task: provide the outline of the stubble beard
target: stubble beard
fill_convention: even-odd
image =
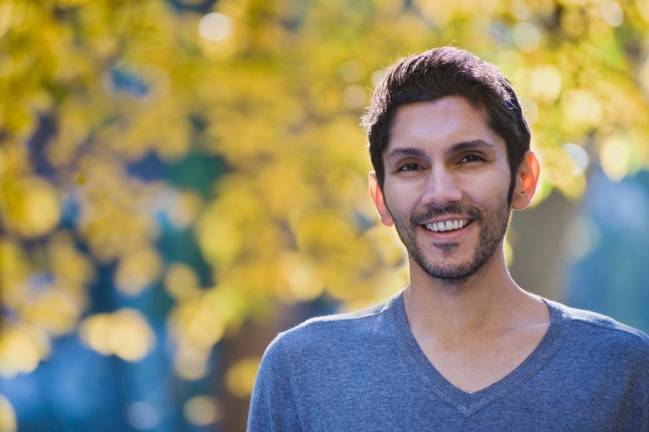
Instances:
[[[406,248],[411,259],[415,261],[427,274],[436,279],[455,284],[463,282],[480,270],[485,263],[494,255],[502,241],[506,232],[509,220],[510,212],[509,200],[505,200],[498,209],[491,214],[485,212],[474,206],[463,206],[459,204],[453,204],[440,208],[430,208],[424,213],[412,216],[408,222],[394,217],[395,227],[400,238]],[[479,238],[472,257],[469,261],[455,265],[442,263],[436,264],[426,257],[424,250],[418,241],[416,233],[421,223],[438,215],[449,215],[456,214],[470,217],[474,223],[479,224]],[[426,247],[434,247],[441,251],[444,257],[450,257],[455,251],[459,245],[455,242],[446,244],[428,245]]]

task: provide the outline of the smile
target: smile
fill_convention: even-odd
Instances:
[[[433,232],[445,232],[458,230],[463,228],[473,221],[469,219],[454,219],[450,220],[428,223],[423,225],[427,230]]]

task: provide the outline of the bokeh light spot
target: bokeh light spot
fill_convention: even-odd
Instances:
[[[520,22],[513,27],[513,38],[516,45],[521,49],[525,51],[530,51],[536,49],[539,45],[543,36],[537,26],[529,22]]]
[[[217,402],[214,398],[206,396],[195,396],[188,400],[183,407],[183,413],[188,422],[196,426],[206,426],[219,420],[220,413],[219,412]]]
[[[131,404],[128,408],[128,420],[134,428],[142,430],[148,430],[156,428],[160,422],[160,415],[154,406],[144,401],[138,401]]]
[[[574,164],[574,169],[572,173],[575,175],[583,173],[587,168],[589,164],[590,159],[588,154],[584,148],[576,144],[572,143],[566,143],[563,147],[566,152],[570,157]]]
[[[232,19],[226,15],[215,12],[207,14],[200,20],[198,30],[200,36],[209,41],[214,42],[222,41],[230,37],[233,29]]]
[[[34,371],[41,360],[49,354],[50,348],[49,341],[44,333],[36,328],[25,325],[17,325],[0,331],[0,375],[3,376],[11,377],[18,373],[30,373]]]
[[[164,285],[168,293],[175,299],[179,301],[193,297],[200,294],[201,290],[199,287],[199,280],[198,276],[192,267],[188,265],[180,263],[174,263],[168,266],[164,280]]]
[[[136,361],[142,359],[153,347],[155,343],[154,335],[145,318],[137,311],[130,309],[123,309],[111,314],[97,314],[86,319],[81,325],[80,334],[83,341],[94,350],[105,355],[114,354],[127,361]]]
[[[5,216],[7,227],[25,237],[33,237],[43,235],[55,227],[59,220],[60,214],[60,207],[55,189],[47,181],[34,177],[17,179],[13,184],[4,191],[0,189],[0,203],[6,210],[0,214]]]
[[[605,139],[600,152],[600,163],[603,170],[610,179],[617,182],[621,180],[627,173],[631,157],[627,141],[623,136],[615,135]]]
[[[609,25],[613,27],[618,27],[623,23],[624,17],[624,13],[621,7],[617,2],[613,1],[604,1],[599,5],[599,9],[600,15],[605,22]]]
[[[17,424],[15,412],[12,405],[8,399],[4,396],[0,394],[0,431],[7,432],[12,432],[16,431]]]
[[[561,90],[562,81],[560,72],[557,68],[551,65],[545,65],[533,68],[531,75],[531,91],[533,95],[541,99],[551,101],[555,100],[558,97]]]
[[[227,370],[226,381],[227,387],[231,393],[242,398],[251,395],[252,390],[259,365],[260,359],[259,357],[248,357],[240,360]]]

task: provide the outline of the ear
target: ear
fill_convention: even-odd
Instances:
[[[532,151],[527,151],[525,154],[522,162],[518,169],[516,176],[516,184],[512,199],[512,209],[521,210],[528,207],[534,195],[540,174],[540,165],[535,155]]]
[[[374,171],[369,173],[369,194],[375,205],[380,217],[382,223],[387,226],[392,226],[394,222],[385,202],[382,190],[379,184]]]

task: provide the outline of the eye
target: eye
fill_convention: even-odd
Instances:
[[[485,161],[485,160],[481,155],[473,153],[470,153],[463,156],[462,157],[458,163],[463,164],[475,162]]]
[[[407,163],[405,164],[400,166],[397,170],[399,172],[407,172],[416,171],[422,169],[422,168],[419,164],[415,163]]]

